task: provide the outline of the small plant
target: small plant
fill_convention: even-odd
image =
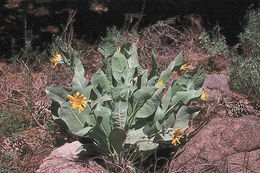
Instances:
[[[112,47],[110,49],[111,51],[115,51],[117,49],[121,47],[121,45],[127,42],[138,42],[139,38],[139,35],[134,31],[130,32],[125,30],[119,30],[115,27],[111,27],[113,28],[107,28],[106,36],[101,38],[101,43],[99,44],[104,46],[108,46]]]
[[[100,68],[93,76],[91,81],[87,81],[84,77],[84,69],[79,58],[74,57],[75,63],[75,73],[72,82],[72,90],[56,86],[51,86],[46,89],[47,96],[52,100],[52,104],[51,109],[53,118],[58,121],[63,121],[71,132],[76,135],[85,138],[90,142],[82,146],[78,151],[84,151],[91,155],[100,155],[108,159],[115,165],[124,165],[134,171],[134,162],[141,154],[148,156],[157,148],[171,147],[180,143],[184,130],[188,128],[189,121],[198,114],[199,108],[189,107],[189,103],[193,100],[200,100],[205,73],[204,69],[200,68],[195,71],[186,73],[168,87],[171,73],[180,69],[184,63],[182,60],[182,54],[179,54],[174,61],[169,64],[168,68],[160,73],[158,69],[155,56],[152,57],[153,62],[152,71],[148,75],[148,70],[142,69],[138,61],[136,46],[128,43],[122,45],[120,49],[111,49],[111,45],[107,44],[100,45],[99,50],[103,57],[106,67],[106,74]],[[121,171],[123,167],[115,167],[113,171]]]
[[[259,99],[260,95],[260,39],[259,35],[260,31],[259,27],[260,23],[260,9],[255,10],[251,10],[246,17],[247,17],[248,22],[244,32],[240,34],[241,52],[237,52],[233,54],[232,61],[232,65],[229,69],[231,79],[230,84],[231,88],[241,93],[250,96],[248,97]]]
[[[67,64],[70,68],[72,71],[74,67],[74,57],[78,57],[78,59],[81,55],[81,53],[75,49],[73,48],[72,43],[67,37],[66,39],[63,37],[56,37],[52,43],[50,47],[51,47],[51,53],[53,57],[51,61],[52,62],[54,63],[53,68],[55,68],[57,64],[61,64],[63,63]]]
[[[25,129],[26,127],[30,126],[30,120],[26,119],[25,115],[17,116],[17,112],[13,111],[8,111],[0,110],[0,138],[3,135],[12,135],[12,134]]]
[[[226,46],[226,41],[224,36],[220,34],[220,30],[219,26],[216,26],[213,30],[212,32],[212,36],[211,37],[208,33],[204,32],[203,31],[199,38],[199,41],[202,46],[206,51],[209,54],[213,56],[221,55],[223,56],[227,56],[229,51],[228,48],[227,44]]]

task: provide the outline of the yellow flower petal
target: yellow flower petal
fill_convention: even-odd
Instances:
[[[53,68],[55,68],[57,64],[62,64],[63,62],[62,57],[58,52],[55,57],[51,59],[51,62],[54,63]]]
[[[173,132],[172,136],[173,140],[172,138],[172,144],[175,146],[178,144],[176,143],[181,144],[179,140],[182,138],[185,138],[181,135],[185,132],[180,130],[184,127],[181,127],[179,128]]]
[[[72,106],[72,109],[74,109],[78,108],[80,113],[82,111],[86,110],[83,108],[87,106],[85,105],[89,102],[86,101],[87,98],[83,96],[85,95],[80,95],[80,94],[78,91],[75,95],[74,93],[74,96],[68,95],[67,96],[69,99]]]
[[[185,64],[181,66],[180,70],[184,70],[188,69],[188,68],[187,64]]]
[[[205,101],[209,100],[207,98],[207,93],[204,89],[201,95],[201,99]]]
[[[163,78],[159,81],[160,82],[156,84],[157,89],[158,88],[162,85],[164,84]]]
[[[121,48],[119,45],[116,49],[117,52],[120,52]]]

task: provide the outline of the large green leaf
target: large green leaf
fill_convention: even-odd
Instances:
[[[58,112],[60,119],[62,119],[66,124],[71,132],[75,134],[78,134],[79,132],[80,131],[87,126],[89,118],[89,117],[94,116],[87,113],[90,111],[83,111],[79,113],[79,110],[77,109],[72,110],[70,103],[66,102],[65,102],[63,103],[62,103],[60,108],[59,108]],[[88,105],[85,109],[90,109]]]
[[[54,86],[50,86],[45,89],[46,94],[51,100],[56,102],[60,104],[60,105],[65,102],[69,100],[67,96],[67,95],[71,95],[71,92],[68,90],[62,87]]]
[[[92,84],[94,87],[98,87],[98,85],[101,89],[103,94],[109,92],[110,90],[111,85],[109,84],[111,84],[108,80],[106,76],[102,70],[100,68],[92,77]]]
[[[98,51],[102,54],[105,59],[106,59],[112,55],[113,55],[116,50],[116,47],[112,41],[104,41],[99,44]]]
[[[199,109],[197,108],[191,108],[187,106],[182,106],[179,110],[176,115],[176,121],[173,128],[176,129],[177,129],[181,127],[183,127],[182,131],[183,130],[184,130],[188,128],[189,126],[189,121],[195,117],[199,112]]]
[[[113,130],[112,130],[110,135],[109,138],[111,145],[116,151],[118,155],[124,150],[123,145],[124,142],[126,138],[126,134],[123,129],[119,128],[115,127],[117,128],[113,128]]]
[[[94,109],[94,113],[98,120],[102,121],[98,123],[100,123],[100,127],[104,130],[107,136],[109,136],[111,132],[112,127],[111,126],[110,120],[111,116],[111,110],[108,108],[101,106],[97,106],[95,110]]]
[[[152,54],[152,69],[149,75],[149,79],[151,79],[153,77],[158,75],[158,71],[157,62],[156,61],[157,57],[153,52]]]
[[[190,100],[200,96],[202,92],[202,88],[198,90],[181,91],[175,92],[177,93],[173,96],[171,101],[172,101],[173,106],[177,105],[181,100],[184,104],[187,104]]]
[[[112,118],[111,116],[112,123],[114,127],[119,127],[124,128],[127,118],[127,114],[128,104],[126,101],[121,101],[121,100],[119,101],[114,103],[115,107],[113,111],[112,112]]]
[[[91,145],[92,144],[87,144],[86,149],[92,151],[97,151],[95,152],[100,153],[105,156],[109,156],[109,154],[113,154],[109,151],[110,148],[108,136],[105,133],[103,129],[101,129],[99,125],[97,125],[91,129],[86,135],[86,137],[91,139],[95,142]],[[95,154],[94,152],[93,154]]]
[[[171,101],[171,85],[167,90],[167,91],[162,100],[162,112],[164,112],[168,109],[170,101]]]
[[[156,110],[159,105],[160,105],[162,97],[163,89],[161,86],[159,89],[157,89],[151,98],[147,100],[146,101],[142,107],[136,114],[136,118],[146,118],[153,114]]]
[[[139,89],[143,87],[146,87],[148,79],[148,70],[143,70],[139,75],[138,73],[136,84],[137,88],[139,88]]]
[[[110,101],[113,99],[109,96],[111,95],[106,95],[108,94],[104,95],[96,99],[95,101],[91,102],[91,108],[95,107],[97,105],[101,105],[104,104],[102,103],[106,101]]]
[[[137,147],[138,145],[139,150],[144,151],[152,150],[156,149],[159,145],[158,143],[155,143],[149,140],[144,140],[146,141],[141,141],[137,142]]]
[[[117,52],[113,55],[112,60],[112,71],[113,77],[114,77],[116,81],[120,81],[122,77],[124,77],[125,72],[128,67],[127,59],[124,57],[122,53],[118,52]]]
[[[127,144],[133,145],[140,141],[147,140],[148,140],[147,135],[144,134],[143,129],[144,128],[142,128],[135,130],[136,129],[131,129],[128,131],[127,136],[125,142]]]
[[[135,45],[132,45],[129,50],[130,51],[127,51],[130,56],[128,59],[128,63],[130,68],[135,68],[139,66],[140,66],[138,60],[138,58],[137,49]]]
[[[205,73],[206,75],[205,70],[205,69],[201,67],[197,70],[198,72],[192,77],[191,81],[192,80],[194,84],[194,88],[197,89],[201,87],[202,87],[205,77]]]
[[[72,81],[72,85],[73,91],[80,91],[78,92],[83,93],[85,88],[88,86],[88,81],[85,79],[84,74],[84,69],[82,64],[79,58],[75,57],[75,73]]]
[[[133,93],[132,100],[132,108],[134,113],[143,107],[144,103],[150,98],[151,98],[154,93],[156,89],[155,87],[148,87],[140,89]]]
[[[167,121],[166,119],[163,123],[163,132],[167,130],[168,129],[173,127],[176,121],[176,117],[174,113],[169,114],[171,115],[168,115]]]
[[[160,80],[164,80],[163,81],[166,86],[170,78],[170,76],[175,67],[181,65],[182,61],[182,53],[181,53],[177,56],[176,56],[175,60],[171,62],[169,66],[165,70],[161,72],[160,77],[158,81],[159,82]]]
[[[84,137],[84,136],[94,127],[86,127],[82,129],[75,134],[78,136]]]
[[[157,132],[158,132],[158,130],[156,126],[156,121],[150,121],[150,122],[146,124],[143,131],[144,131],[144,135],[145,134],[149,137]]]

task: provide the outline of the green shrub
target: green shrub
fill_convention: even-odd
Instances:
[[[259,99],[260,95],[260,26],[260,9],[255,10],[251,10],[246,16],[247,21],[248,21],[243,33],[240,34],[241,52],[234,52],[232,60],[232,64],[229,70],[231,79],[230,84],[231,88],[238,92],[239,92],[253,98]]]
[[[222,56],[227,56],[229,52],[228,47],[226,43],[225,37],[224,36],[220,34],[220,31],[219,26],[216,26],[213,30],[211,35],[206,32],[202,32],[202,33],[199,38],[199,41],[200,43],[207,53],[213,56],[221,55]]]

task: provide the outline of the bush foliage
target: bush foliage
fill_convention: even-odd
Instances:
[[[243,33],[239,35],[241,47],[241,52],[237,52],[233,54],[232,62],[234,62],[230,68],[231,88],[239,92],[247,95],[253,98],[259,99],[260,93],[260,36],[260,27],[259,29],[260,21],[260,9],[255,10],[250,10],[246,16],[247,21],[248,21]]]

